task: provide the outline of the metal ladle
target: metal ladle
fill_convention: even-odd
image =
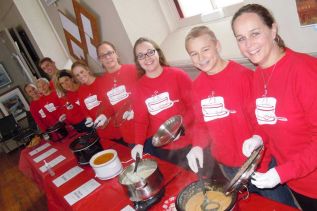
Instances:
[[[204,197],[203,202],[200,206],[201,210],[204,211],[218,211],[219,207],[220,209],[220,204],[217,202],[210,200],[209,199],[207,196],[206,192],[207,192],[205,185],[205,184],[202,177],[203,173],[202,168],[200,167],[198,159],[196,157],[196,161],[198,169],[197,176],[198,174],[199,183],[201,187],[203,194]],[[209,208],[210,207],[212,208]]]
[[[136,155],[136,159],[134,168],[133,173],[136,173],[137,171],[138,166],[141,159],[140,160],[140,155],[138,152]]]

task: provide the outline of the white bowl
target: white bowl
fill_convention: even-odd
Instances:
[[[90,161],[89,162],[90,166],[92,167],[95,172],[95,176],[100,179],[104,180],[112,178],[120,174],[123,168],[121,162],[119,158],[116,150],[111,149],[107,149],[97,153],[91,157]],[[113,157],[109,160],[101,164],[96,165],[94,161],[97,159],[95,158],[108,153],[114,154],[113,155]]]

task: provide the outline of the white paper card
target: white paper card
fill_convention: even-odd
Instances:
[[[43,160],[51,155],[57,151],[57,149],[53,148],[50,149],[44,153],[33,159],[35,163],[36,162],[37,163]]]
[[[64,196],[65,200],[71,205],[75,204],[75,203],[83,198],[100,186],[101,184],[96,181],[95,179],[92,179],[90,180],[79,187],[73,191],[68,194]]]
[[[50,146],[52,145],[48,143],[44,143],[46,144],[42,145],[39,147],[35,149],[30,152],[29,153],[30,156],[32,156],[38,153],[39,152],[40,152]]]
[[[61,155],[55,158],[49,162],[47,162],[48,166],[50,166],[52,168],[58,164],[59,163],[66,159],[64,156]],[[42,173],[45,173],[47,171],[47,167],[45,165],[45,164],[39,168]]]
[[[60,176],[53,180],[53,184],[54,183],[56,187],[59,187],[77,175],[83,171],[84,171],[83,169],[78,166],[76,166],[70,169]]]
[[[135,211],[135,209],[129,205],[125,206],[122,210],[121,208],[121,211]]]

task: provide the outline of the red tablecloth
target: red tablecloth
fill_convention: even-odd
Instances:
[[[66,157],[66,159],[52,168],[54,172],[59,169],[64,169],[65,163],[70,162],[76,165],[76,160],[72,153],[69,149],[69,145],[74,139],[80,135],[73,130],[69,130],[68,136],[59,142],[47,142],[43,139],[38,146],[31,148],[26,148],[21,151],[20,155],[19,164],[19,168],[22,173],[26,176],[33,180],[40,188],[44,190],[44,183],[45,177],[49,176],[48,172],[43,173],[38,169],[45,164],[43,160],[37,163],[33,160],[38,156],[53,148],[57,149],[57,151],[49,156],[50,157],[45,158],[46,162],[49,162],[60,155]],[[42,145],[46,144],[47,143],[51,145],[42,151],[35,154],[33,156],[29,155],[30,152]]]
[[[94,172],[90,166],[80,166],[85,170],[58,188],[53,184],[53,180],[64,173],[68,170],[77,165],[76,159],[68,147],[71,141],[66,139],[61,143],[53,143],[52,147],[56,148],[58,151],[46,159],[49,161],[61,154],[67,159],[53,168],[56,175],[53,177],[48,174],[40,172],[38,168],[44,164],[41,162],[37,164],[32,160],[38,155],[30,156],[28,153],[31,149],[24,149],[21,154],[19,166],[23,173],[30,177],[41,187],[45,190],[47,197],[49,210],[107,210],[120,210],[128,205],[133,206],[127,194],[123,188],[119,183],[117,177],[109,180],[101,180],[95,177]],[[179,167],[148,155],[145,158],[149,157],[157,161],[160,170],[164,177],[164,183],[168,183],[165,188],[165,193],[162,199],[150,209],[156,211],[163,210],[164,202],[175,199],[180,191],[189,184],[197,179],[196,175]],[[241,210],[245,211],[262,210],[288,211],[297,210],[287,206],[262,197],[252,193],[247,200],[242,200],[238,202],[237,207]],[[93,178],[102,185],[87,196],[71,206],[63,197]],[[130,149],[119,144],[101,140],[104,149],[109,148],[115,149],[118,153],[120,160],[124,162],[123,167],[127,166],[133,162],[130,158]]]

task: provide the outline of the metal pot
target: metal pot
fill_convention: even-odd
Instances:
[[[237,191],[240,191],[247,184],[252,173],[254,172],[262,157],[264,148],[265,147],[261,146],[254,150],[248,159],[241,167],[233,179],[229,182],[225,180],[219,181],[213,180],[212,182],[208,182],[204,181],[205,185],[207,188],[207,193],[209,190],[221,193],[227,199],[231,200],[229,204],[225,208],[221,209],[210,209],[214,211],[231,210],[236,210],[235,205],[237,198]],[[186,210],[186,206],[190,199],[197,194],[201,192],[202,200],[197,203],[197,210],[201,210],[200,206],[203,202],[203,196],[202,192],[203,192],[201,184],[199,184],[199,181],[196,181],[187,186],[177,197],[176,204],[177,210]],[[220,204],[218,200],[213,200],[209,196],[208,199],[215,203],[213,204]],[[249,197],[249,193],[247,190],[246,193],[241,199],[245,199]],[[191,211],[194,209],[190,209]]]
[[[65,126],[65,123],[61,122],[57,122],[54,126],[48,128],[44,134],[42,135],[44,136],[48,136],[48,140],[55,142],[59,141],[66,137],[68,134],[68,132]]]
[[[216,205],[213,207],[218,207],[219,209],[214,208],[213,211],[220,211],[235,210],[235,205],[237,198],[237,192],[233,192],[227,196],[226,196],[224,192],[224,188],[223,188],[227,181],[214,180],[210,182],[204,181],[205,187],[207,191],[208,199]],[[184,188],[179,194],[176,200],[176,208],[181,211],[190,210],[190,211],[201,210],[201,205],[203,202],[203,192],[202,187],[199,181],[195,181]],[[222,204],[222,202],[209,196],[208,193],[213,193],[218,196],[222,196],[226,198],[224,198],[225,203]],[[193,203],[195,203],[194,210],[193,207]],[[220,209],[219,207],[220,204]]]
[[[92,156],[97,153],[103,150],[102,146],[99,142],[100,138],[98,137],[96,133],[89,133],[76,138],[69,146],[69,147],[72,151],[77,159],[77,160],[80,165],[84,165],[89,164],[89,162]]]
[[[123,172],[119,176],[119,183],[123,185],[128,193],[130,200],[135,202],[142,201],[149,199],[157,194],[163,187],[163,176],[159,170],[158,166],[156,161],[151,159],[144,159],[139,161],[138,167],[136,172],[134,172],[135,163],[133,163],[129,166],[125,168]]]

